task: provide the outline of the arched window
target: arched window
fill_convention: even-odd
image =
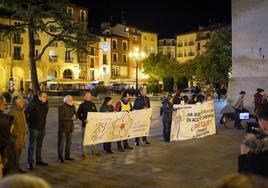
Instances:
[[[63,74],[63,78],[68,79],[72,79],[73,77],[72,71],[69,69],[65,69],[67,70],[64,70]]]

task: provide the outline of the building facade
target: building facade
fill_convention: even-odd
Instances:
[[[197,32],[189,32],[191,33],[186,33],[180,34],[176,36],[177,46],[176,44],[177,61],[183,63],[194,58],[197,55],[196,48],[197,50],[196,46]]]
[[[174,58],[176,58],[176,39],[162,39],[158,40],[158,52],[159,54],[168,56]]]
[[[1,37],[0,44],[0,74],[1,78],[0,85],[1,85],[0,92],[10,89],[14,89],[15,92],[25,91],[29,88],[31,88],[31,82],[29,64],[29,60],[28,56],[29,52],[27,29],[25,33],[15,33],[9,38],[5,38]],[[38,80],[41,83],[53,81],[60,82],[66,80],[78,80],[80,76],[80,71],[77,53],[73,51],[66,45],[62,42],[53,42],[45,51],[41,58],[36,61]],[[71,14],[75,22],[81,21],[81,28],[85,29],[87,26],[87,9],[77,6],[73,7],[68,5],[65,10],[70,14]],[[41,52],[43,48],[53,38],[43,32],[42,32],[35,36],[35,57]],[[18,20],[14,20],[8,17],[0,16],[0,23],[7,25],[11,25],[22,24],[23,22]],[[55,33],[58,31],[50,31]]]

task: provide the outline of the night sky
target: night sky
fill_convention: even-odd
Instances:
[[[231,24],[231,0],[157,0],[104,0],[72,0],[76,3],[89,8],[89,27],[99,28],[101,22],[113,20],[114,23],[120,23],[122,19],[122,10],[124,13],[124,18],[127,24],[136,26],[140,29],[151,31],[159,33],[159,38],[167,37],[171,37],[175,34],[197,30],[199,25],[207,25],[210,23],[224,23]]]

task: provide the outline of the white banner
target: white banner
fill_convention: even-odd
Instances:
[[[136,137],[147,136],[149,135],[149,133],[151,122],[152,110],[150,107],[149,109],[137,110],[130,112],[89,112],[87,118],[88,122],[86,126],[85,134],[84,139],[84,145],[89,145],[107,142],[112,142]]]
[[[189,105],[178,105],[174,106],[175,111],[173,111],[172,117],[172,121],[170,139],[171,141],[182,140],[205,137],[205,136],[212,135],[216,134],[215,111],[214,107],[214,103],[213,101],[209,101],[201,104]]]

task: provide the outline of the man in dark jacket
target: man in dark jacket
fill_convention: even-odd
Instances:
[[[257,114],[260,126],[260,130],[259,131],[256,135],[250,134],[247,135],[246,139],[242,142],[241,147],[241,154],[239,155],[238,162],[238,168],[239,172],[244,173],[251,173],[261,175],[267,177],[268,177],[268,161],[267,163],[268,155],[268,104],[261,104],[257,110]]]
[[[6,110],[7,106],[6,99],[2,96],[0,96],[0,153],[2,162],[4,166],[3,173],[3,175],[6,175],[18,172],[18,166],[16,158],[14,142],[13,144],[12,140],[11,135],[13,127],[14,117],[6,114],[3,112]]]
[[[146,88],[140,88],[140,95],[135,99],[134,106],[134,110],[138,110],[143,109],[150,108],[150,101],[149,97],[145,96],[147,95],[147,91]],[[147,141],[147,137],[145,136],[143,136],[142,139],[145,144],[151,144]],[[135,139],[135,143],[138,147],[139,143],[139,137],[136,137]]]
[[[47,166],[48,164],[42,160],[42,158],[41,154],[43,141],[45,134],[45,129],[46,121],[48,110],[47,93],[43,91],[42,91],[35,95],[32,101],[27,107],[25,110],[26,119],[28,123],[29,131],[29,136],[28,157],[28,168],[29,170],[33,170],[33,162],[34,164],[33,155],[35,148],[36,150],[36,164],[42,166]]]
[[[83,144],[84,139],[85,129],[87,122],[87,116],[88,112],[97,112],[97,109],[94,103],[92,102],[91,101],[92,96],[90,92],[89,91],[85,93],[84,98],[84,102],[80,104],[78,109],[77,112],[77,116],[82,122],[82,157],[85,158],[85,149],[86,149],[84,145]]]
[[[68,95],[64,97],[64,104],[60,106],[59,105],[58,112],[59,123],[58,132],[58,158],[62,164],[64,161],[63,157],[64,141],[65,143],[65,160],[74,160],[74,159],[70,157],[71,141],[72,137],[72,133],[74,129],[74,123],[76,119],[76,110],[74,105],[73,104],[73,100],[72,96]]]

